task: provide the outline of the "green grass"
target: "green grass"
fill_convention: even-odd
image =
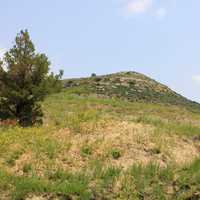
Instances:
[[[3,190],[1,191],[8,189],[13,188],[12,192],[10,194],[10,198],[14,200],[20,200],[25,198],[28,194],[32,194],[37,195],[48,193],[50,194],[53,193],[59,195],[68,196],[70,195],[78,198],[79,199],[91,199],[91,193],[88,185],[88,181],[86,176],[81,174],[71,174],[64,172],[61,171],[54,174],[48,177],[42,178],[34,176],[30,177],[22,176],[12,176],[2,171],[0,171],[0,191]]]
[[[31,177],[10,175],[2,170],[0,172],[0,191],[11,189],[12,188],[10,195],[11,199],[18,200],[25,198],[29,194],[43,194],[47,193],[57,195],[61,195],[71,197],[75,197],[78,199],[92,200],[95,196],[99,198],[114,199],[169,199],[186,199],[190,197],[195,197],[195,196],[199,190],[200,180],[200,160],[196,160],[191,164],[181,168],[176,166],[171,167],[161,168],[158,165],[151,163],[146,166],[138,165],[134,165],[125,171],[121,171],[121,169],[113,167],[103,168],[99,169],[98,175],[94,176],[95,170],[92,174],[86,171],[73,174],[62,170],[58,170],[54,173],[50,172],[46,174],[46,176],[42,178],[34,176]]]

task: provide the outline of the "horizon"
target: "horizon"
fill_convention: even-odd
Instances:
[[[178,93],[194,101],[200,102],[200,62],[199,56],[200,48],[200,27],[197,26],[200,15],[199,10],[200,2],[196,0],[192,0],[189,2],[185,0],[123,0],[95,1],[88,0],[84,1],[68,1],[60,0],[56,2],[33,0],[28,1],[22,0],[15,2],[9,0],[2,2],[2,11],[0,15],[4,29],[0,34],[0,56],[12,46],[16,34],[22,29],[28,29],[32,40],[35,45],[37,51],[44,53],[47,55],[52,63],[52,71],[56,72],[60,69],[65,70],[64,78],[70,78],[87,77],[94,73],[101,75],[125,71],[135,71],[146,75],[167,86]]]

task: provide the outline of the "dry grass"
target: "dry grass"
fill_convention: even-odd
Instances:
[[[151,162],[156,162],[163,166],[166,166],[172,163],[175,163],[180,165],[192,162],[196,158],[200,156],[200,152],[195,143],[192,139],[187,139],[184,137],[180,137],[173,135],[162,137],[156,137],[155,133],[155,129],[153,126],[141,124],[130,122],[111,121],[106,124],[103,128],[100,127],[93,132],[89,134],[81,135],[74,135],[68,130],[64,129],[59,131],[56,135],[58,138],[62,138],[63,142],[67,137],[67,142],[70,143],[70,148],[66,154],[64,153],[59,155],[60,159],[65,161],[65,166],[67,169],[71,167],[73,169],[77,168],[78,169],[87,165],[87,162],[92,159],[99,158],[104,159],[106,163],[115,166],[122,167],[126,169],[132,165],[136,163],[147,164]],[[108,153],[113,149],[118,149],[121,153],[120,158],[116,160],[111,157]],[[92,153],[86,157],[81,156],[81,149],[85,146],[91,148]],[[66,160],[64,159],[67,154]]]

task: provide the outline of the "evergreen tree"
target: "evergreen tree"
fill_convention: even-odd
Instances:
[[[35,48],[30,38],[27,30],[19,32],[16,37],[14,46],[4,55],[3,61],[0,61],[0,120],[8,119],[14,119],[18,120],[19,124],[23,126],[27,126],[32,125],[38,122],[42,123],[42,116],[43,116],[41,108],[40,103],[49,92],[53,91],[52,88],[57,90],[61,88],[60,80],[63,73],[63,71],[60,71],[60,74],[55,76],[52,72],[49,76],[49,69],[50,63],[48,59],[45,54],[40,54],[35,52]]]

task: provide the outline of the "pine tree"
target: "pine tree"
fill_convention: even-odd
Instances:
[[[35,52],[35,48],[30,38],[29,34],[27,30],[19,32],[16,37],[14,46],[7,52],[5,53],[3,61],[0,62],[0,120],[9,119],[14,119],[18,120],[19,124],[23,126],[27,126],[32,125],[38,122],[42,123],[42,118],[43,114],[41,108],[40,103],[44,98],[54,87],[58,90],[58,86],[61,86],[59,81],[63,73],[62,70],[59,75],[54,76],[53,73],[49,75],[49,70],[50,63],[48,59],[45,54],[40,54]]]

